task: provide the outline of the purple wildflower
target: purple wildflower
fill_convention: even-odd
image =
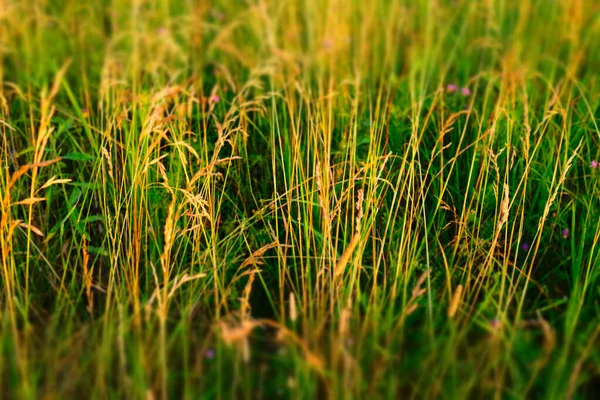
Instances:
[[[594,169],[598,168],[599,164],[598,161],[594,160],[592,160],[590,164],[590,166],[593,170]]]
[[[210,100],[214,103],[215,103],[219,102],[220,98],[218,95],[213,95],[215,96],[212,96]]]
[[[446,90],[450,92],[456,92],[458,90],[458,86],[454,84],[449,84],[446,86]]]
[[[468,87],[465,87],[461,88],[461,91],[462,95],[466,97],[467,96],[471,95],[471,92],[469,88]]]
[[[215,350],[211,348],[212,349],[207,349],[204,353],[204,357],[207,359],[213,359],[215,356]]]
[[[564,228],[561,232],[564,239],[567,239],[569,235],[569,229]]]
[[[528,243],[524,242],[523,242],[521,246],[521,249],[525,251],[528,251],[530,247]]]

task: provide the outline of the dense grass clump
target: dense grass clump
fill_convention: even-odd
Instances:
[[[600,370],[600,46],[600,5],[593,0],[435,0],[197,0],[0,0],[0,392],[7,398],[510,398],[593,398],[599,396]]]

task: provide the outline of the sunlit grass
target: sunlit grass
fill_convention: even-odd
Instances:
[[[600,47],[600,7],[593,1],[430,1],[352,0],[152,1],[0,0],[0,247],[1,251],[0,332],[0,391],[11,398],[370,398],[593,398],[600,378],[600,319],[598,278],[600,227]]]

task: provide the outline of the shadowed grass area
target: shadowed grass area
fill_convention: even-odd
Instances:
[[[11,398],[540,398],[597,398],[600,379],[600,166],[600,6],[594,0],[435,0],[219,0],[201,1],[171,0],[0,0],[0,392]]]

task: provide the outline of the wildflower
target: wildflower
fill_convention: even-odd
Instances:
[[[594,160],[592,160],[590,164],[590,166],[593,170],[594,169],[598,168],[599,164],[598,161]]]
[[[500,322],[497,318],[493,318],[490,322],[490,325],[492,329],[498,329],[500,326]]]
[[[461,90],[462,93],[464,97],[465,95],[465,97],[470,95],[471,93],[470,89],[468,87],[465,87],[461,88]]]
[[[215,353],[214,349],[210,348],[212,349],[207,349],[204,353],[204,357],[207,359],[213,359],[215,357]]]
[[[564,228],[561,232],[564,239],[567,239],[569,234],[569,229]]]
[[[450,92],[456,92],[458,90],[458,86],[454,84],[449,84],[446,86],[446,90]]]
[[[214,103],[215,103],[219,102],[220,98],[218,95],[213,95],[215,96],[212,96],[210,100]]]
[[[524,242],[523,244],[522,242],[521,248],[522,250],[527,251],[528,251],[530,247],[528,243]]]
[[[166,27],[163,26],[158,28],[158,34],[161,35],[161,36],[166,34],[167,32],[167,31]]]

